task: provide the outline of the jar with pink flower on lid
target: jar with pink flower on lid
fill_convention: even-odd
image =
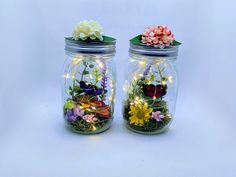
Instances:
[[[101,25],[95,21],[81,21],[75,28],[71,37],[66,37],[65,42],[65,48],[67,59],[65,62],[63,70],[63,82],[62,86],[63,104],[63,115],[66,125],[72,131],[82,134],[94,134],[102,132],[108,129],[111,125],[113,118],[114,105],[115,87],[116,80],[113,59],[115,55],[115,47],[116,41],[113,37],[104,36]]]
[[[142,34],[137,36],[130,40],[129,59],[127,78],[123,86],[124,91],[123,108],[123,115],[126,127],[135,132],[145,134],[157,134],[165,131],[169,126],[172,121],[174,115],[177,96],[178,83],[177,82],[177,74],[175,66],[175,62],[178,54],[178,48],[181,43],[175,40],[172,32],[165,26],[154,25],[156,26],[147,27]]]

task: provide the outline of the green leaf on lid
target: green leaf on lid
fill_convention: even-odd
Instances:
[[[182,44],[181,43],[175,40],[174,40],[172,44],[173,46],[177,46]]]
[[[134,45],[143,45],[143,43],[141,41],[141,35],[139,35],[135,37],[131,39],[130,38],[130,42]]]
[[[114,43],[116,40],[117,39],[107,36],[103,36],[103,40],[101,42],[109,44],[110,43]]]
[[[66,40],[68,40],[80,43],[80,42],[85,43],[95,43],[100,44],[98,43],[105,44],[114,44],[116,41],[116,39],[109,36],[103,36],[103,40],[101,42],[99,39],[95,39],[93,40],[89,38],[85,40],[80,40],[82,39],[76,40],[75,40],[71,37],[65,37]]]

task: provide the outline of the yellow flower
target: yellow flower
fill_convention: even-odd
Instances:
[[[99,39],[101,42],[103,39],[103,35],[102,37],[103,32],[103,28],[102,27],[98,22],[91,20],[87,21],[81,21],[75,28],[73,32],[72,36],[74,40],[80,40],[78,39],[85,40],[89,38],[93,40],[95,39]]]
[[[130,118],[129,116],[130,124],[134,124],[139,126],[143,126],[145,122],[148,122],[150,118],[151,120],[151,116],[150,114],[153,110],[152,108],[148,108],[148,106],[145,102],[145,104],[140,103],[138,104],[132,105],[131,104],[129,114],[131,115]]]

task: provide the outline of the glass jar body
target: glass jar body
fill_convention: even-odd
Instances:
[[[138,133],[147,134],[155,134],[160,133],[166,130],[169,126],[173,118],[175,110],[175,106],[176,102],[178,85],[177,80],[177,73],[174,65],[175,57],[165,57],[145,56],[134,54],[136,55],[130,55],[129,70],[124,86],[123,115],[125,123],[128,129]]]
[[[75,54],[67,54],[67,59],[64,66],[63,73],[63,82],[62,86],[63,98],[63,114],[66,125],[73,131],[78,133],[85,134],[94,134],[102,132],[108,129],[111,125],[113,118],[114,107],[115,85],[115,72],[114,68],[113,61],[114,54],[95,54],[77,53]]]

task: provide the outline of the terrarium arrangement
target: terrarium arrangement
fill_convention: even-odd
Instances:
[[[172,120],[174,111],[177,92],[177,77],[175,69],[171,62],[176,59],[177,54],[180,43],[175,40],[172,32],[165,26],[155,25],[156,26],[147,27],[142,34],[130,40],[130,62],[129,66],[130,70],[124,86],[125,97],[123,101],[123,116],[127,127],[136,132],[144,134],[156,134],[162,132],[167,129]]]
[[[66,47],[65,49],[69,58],[66,62],[63,75],[63,111],[66,124],[70,129],[76,132],[84,134],[92,134],[99,133],[108,129],[111,125],[113,117],[115,88],[115,81],[112,58],[114,57],[115,49],[115,40],[114,38],[103,35],[102,27],[98,22],[89,20],[91,21],[82,21],[76,26],[71,37],[66,37]]]

